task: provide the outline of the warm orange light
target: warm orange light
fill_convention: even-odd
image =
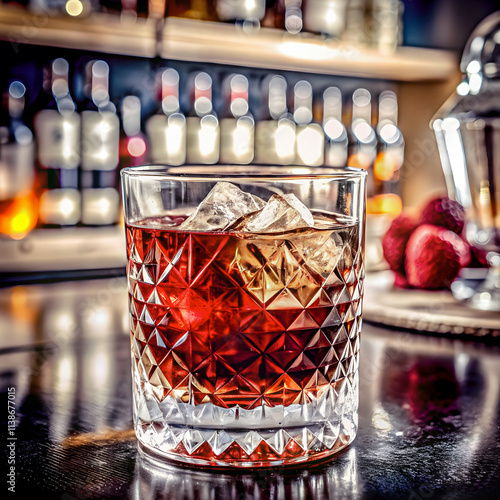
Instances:
[[[16,320],[22,324],[32,324],[36,319],[39,313],[40,303],[40,298],[28,287],[12,287],[10,290],[10,312]]]
[[[371,167],[371,160],[370,156],[365,153],[357,153],[352,155],[348,158],[347,165],[350,167],[361,168],[367,170]]]
[[[36,197],[33,193],[26,193],[17,196],[15,199],[0,201],[0,233],[6,234],[14,239],[21,239],[31,230],[35,227],[38,217],[38,205]]]
[[[400,214],[402,210],[402,203],[401,199],[398,195],[391,193],[386,193],[388,194],[383,194],[372,197],[367,200],[367,213],[376,214],[389,214],[394,217]]]
[[[383,181],[389,181],[393,176],[397,168],[397,165],[394,158],[390,155],[385,153],[380,152],[377,156],[374,165],[374,175],[376,179]]]

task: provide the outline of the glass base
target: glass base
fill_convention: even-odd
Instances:
[[[134,403],[135,431],[140,443],[158,458],[176,461],[198,466],[221,467],[266,467],[296,465],[308,462],[322,460],[337,453],[352,442],[357,432],[358,378],[356,373],[345,378],[343,384],[334,391],[333,386],[326,387],[321,397],[308,403],[274,407],[262,406],[247,411],[239,407],[222,408],[209,403],[194,405],[177,401],[169,397],[160,402],[149,391],[148,384],[135,378]]]
[[[142,450],[152,455],[155,459],[160,461],[165,460],[203,467],[217,468],[226,468],[230,467],[239,468],[276,467],[298,466],[308,463],[322,461],[333,456],[348,446],[354,440],[355,432],[350,436],[343,434],[338,437],[330,448],[324,444],[315,443],[314,449],[305,450],[295,442],[289,446],[286,446],[280,454],[278,449],[269,444],[270,440],[275,442],[282,441],[287,434],[287,430],[265,432],[267,439],[260,435],[261,441],[254,452],[246,458],[242,457],[245,453],[239,443],[234,442],[231,450],[221,456],[199,453],[210,446],[207,440],[199,446],[202,450],[192,454],[187,453],[186,447],[181,447],[176,451],[166,451],[164,447],[150,444],[146,441],[151,442],[151,434],[143,433],[141,429],[136,428],[136,433]],[[309,428],[293,429],[292,433],[313,434]],[[329,432],[323,428],[314,438],[311,434],[312,441],[317,441],[319,436],[323,437]],[[208,432],[189,428],[190,435]],[[212,437],[217,438],[217,431],[212,432]]]

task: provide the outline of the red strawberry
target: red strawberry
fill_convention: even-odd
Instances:
[[[417,221],[410,215],[403,213],[396,217],[393,221],[382,240],[383,253],[385,258],[389,265],[390,269],[404,274],[405,264],[404,265],[405,253],[405,248],[411,233],[417,228]]]
[[[425,224],[420,226],[414,231],[409,240],[406,249],[405,269],[407,278],[410,285],[418,288],[435,289],[448,288],[457,275],[462,266],[470,259],[470,251],[468,246],[457,234],[442,227]]]
[[[463,229],[465,221],[465,212],[462,206],[457,202],[446,197],[438,197],[429,201],[422,211],[420,223],[423,224],[431,224],[444,227],[452,231],[457,234],[461,233]]]

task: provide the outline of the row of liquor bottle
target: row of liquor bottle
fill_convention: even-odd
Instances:
[[[299,80],[288,93],[288,81],[281,75],[268,75],[261,83],[262,106],[255,119],[248,105],[249,80],[241,74],[231,74],[222,82],[223,107],[216,114],[212,98],[212,77],[204,71],[191,74],[183,87],[189,91],[190,111],[184,114],[180,108],[180,74],[173,68],[162,69],[159,74],[158,111],[150,116],[142,117],[140,97],[129,94],[114,104],[109,96],[109,65],[103,60],[91,61],[86,68],[85,100],[77,104],[70,94],[69,63],[59,57],[46,68],[41,96],[30,109],[25,108],[26,89],[22,81],[12,80],[5,95],[0,133],[0,175],[5,178],[0,184],[0,232],[22,236],[38,222],[39,226],[107,225],[116,223],[120,218],[119,175],[120,168],[152,162],[171,165],[194,164],[251,164],[322,166],[356,166],[369,170],[369,193],[374,211],[397,211],[401,203],[397,193],[399,175],[404,155],[404,139],[397,123],[398,108],[396,95],[388,90],[378,96],[377,114],[372,112],[372,98],[369,90],[358,88],[349,100],[350,122],[346,128],[342,94],[338,87],[327,87],[322,94],[322,120],[316,120],[313,105],[313,88],[307,80]],[[376,124],[371,122],[376,114]],[[289,109],[290,95],[293,102]]]
[[[304,31],[335,37],[343,36],[347,41],[374,44],[384,48],[394,48],[401,40],[403,3],[399,0],[214,0],[31,0],[4,0],[4,3],[13,3],[25,5],[36,13],[52,13],[57,12],[75,17],[84,16],[96,11],[101,11],[128,15],[160,18],[168,16],[212,21],[233,22],[241,24],[246,30],[262,26],[283,29],[295,34]]]

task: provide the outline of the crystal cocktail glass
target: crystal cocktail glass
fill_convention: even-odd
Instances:
[[[154,167],[124,168],[122,179],[128,257],[127,274],[129,295],[135,431],[141,446],[156,456],[197,465],[248,467],[298,464],[327,457],[347,446],[354,438],[357,430],[358,366],[364,274],[363,262],[366,171],[354,169],[313,169],[298,167]]]

